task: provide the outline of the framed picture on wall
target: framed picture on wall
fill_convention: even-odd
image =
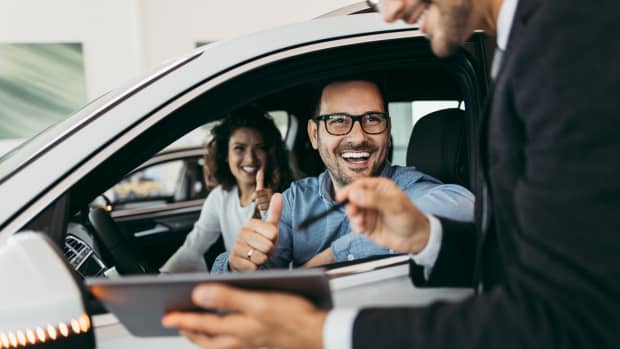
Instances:
[[[87,96],[82,43],[0,43],[0,112],[0,154],[19,144],[21,140],[29,137],[62,120],[87,102]]]

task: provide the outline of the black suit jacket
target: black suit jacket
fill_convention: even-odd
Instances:
[[[487,193],[478,193],[477,226],[442,220],[444,234],[440,253],[428,283],[435,286],[472,283],[472,275],[479,275],[485,291],[460,303],[440,303],[424,308],[362,310],[354,323],[353,348],[620,348],[620,3],[616,0],[581,1],[573,0],[520,0],[494,93],[489,115],[482,130],[481,153]],[[476,258],[479,262],[475,273]]]

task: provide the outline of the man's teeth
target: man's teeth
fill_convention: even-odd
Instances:
[[[345,159],[365,159],[369,157],[370,155],[370,153],[366,152],[347,152],[340,155]]]

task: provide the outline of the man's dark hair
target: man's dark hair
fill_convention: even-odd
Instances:
[[[313,113],[310,117],[318,116],[320,112],[321,101],[324,89],[329,85],[337,83],[349,82],[354,81],[361,81],[370,83],[375,85],[378,89],[382,99],[385,112],[388,112],[388,103],[386,98],[385,89],[383,84],[379,78],[368,76],[360,76],[354,75],[352,76],[348,76],[342,77],[335,79],[322,81],[317,84],[315,96],[315,101],[314,106]]]
[[[224,119],[221,124],[213,128],[212,133],[214,141],[213,150],[214,156],[211,169],[218,183],[227,191],[232,189],[237,183],[235,178],[231,172],[227,161],[228,157],[228,146],[230,138],[235,131],[241,128],[248,128],[257,130],[262,137],[266,154],[267,162],[265,166],[264,186],[270,188],[275,192],[282,192],[288,187],[293,179],[293,175],[288,160],[287,150],[281,135],[271,118],[261,111],[252,107],[246,107],[232,113]]]

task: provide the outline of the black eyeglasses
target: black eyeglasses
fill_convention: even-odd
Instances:
[[[319,124],[321,120],[325,121],[326,130],[330,135],[341,136],[346,135],[351,132],[352,129],[355,122],[359,122],[363,131],[368,134],[380,134],[386,131],[389,121],[389,114],[382,112],[369,112],[359,115],[352,115],[345,113],[338,113],[315,116],[313,119]]]

